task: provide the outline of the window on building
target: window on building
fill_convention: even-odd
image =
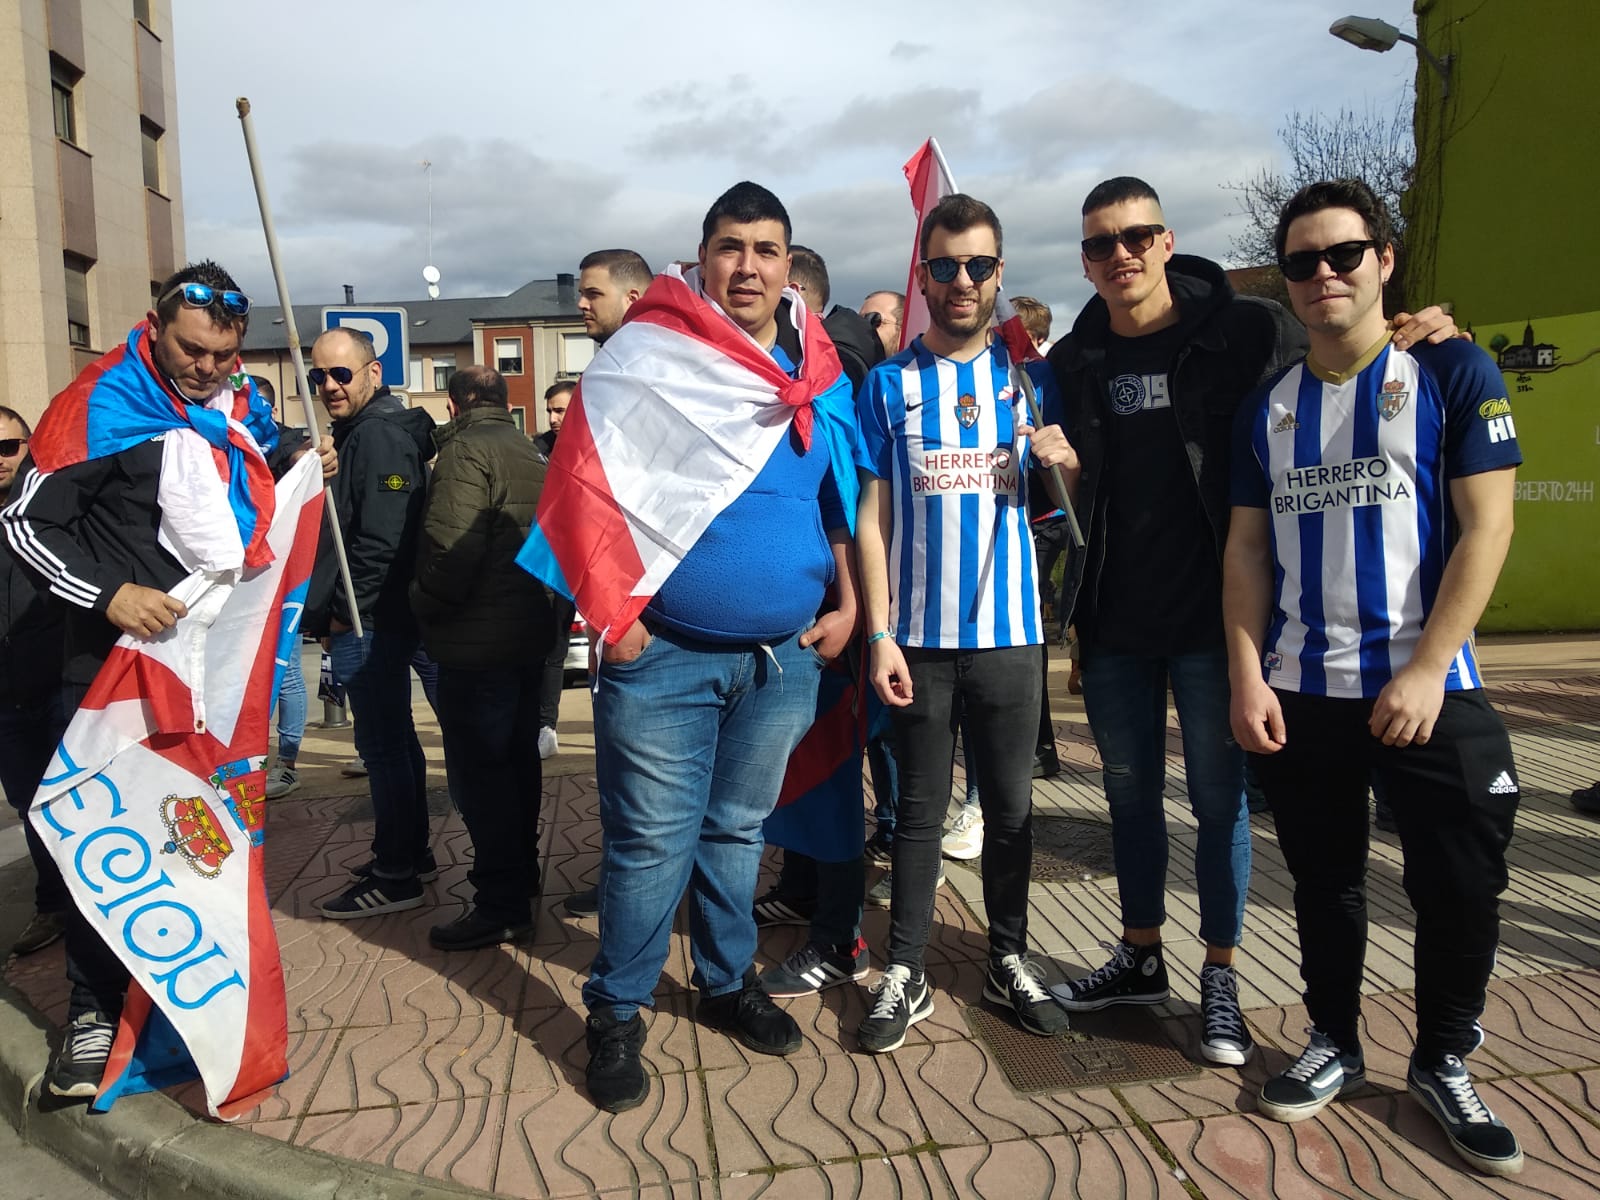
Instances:
[[[151,10],[149,0],[133,0],[133,10],[135,19],[153,32]]]
[[[512,406],[510,411],[515,425],[519,432],[526,432],[526,409],[520,406]]]
[[[455,355],[451,354],[438,354],[433,357],[433,391],[438,392],[444,392],[448,390],[449,382],[456,369]]]
[[[423,385],[424,374],[423,359],[419,356],[411,356],[408,365],[408,390],[414,393],[426,390]]]
[[[523,370],[523,346],[522,339],[518,337],[494,338],[494,357],[496,369],[503,375],[520,375]]]
[[[75,102],[75,88],[81,74],[60,58],[51,55],[51,68],[55,133],[62,140],[77,145]]]
[[[593,357],[595,344],[587,334],[563,334],[563,361],[561,367],[562,374],[576,375],[582,372],[589,364]]]
[[[164,194],[162,183],[162,130],[148,120],[141,119],[143,167],[144,184],[148,189]]]
[[[86,349],[92,347],[91,332],[88,275],[91,265],[90,261],[75,254],[67,253],[64,257],[64,270],[69,341],[72,346]]]

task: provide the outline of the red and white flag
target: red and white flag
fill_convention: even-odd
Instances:
[[[133,979],[95,1108],[108,1108],[117,1096],[201,1076],[211,1114],[227,1118],[247,1109],[286,1074],[286,1006],[280,959],[263,878],[263,834],[268,723],[286,655],[299,651],[298,624],[318,538],[323,500],[319,459],[309,453],[277,484],[275,510],[267,539],[272,561],[237,578],[197,571],[173,591],[190,609],[174,627],[153,638],[121,637],[82,702],[33,801],[30,820],[59,866],[79,910],[128,969]]]
[[[811,318],[797,293],[790,292],[790,312],[804,348],[800,377],[793,380],[764,349],[700,292],[698,268],[685,272],[675,265],[655,279],[583,372],[556,445],[533,528],[517,560],[523,568],[575,600],[578,612],[612,644],[620,639],[712,521],[748,487],[792,425],[809,446],[813,419],[812,400],[840,379],[840,360],[820,321]]]

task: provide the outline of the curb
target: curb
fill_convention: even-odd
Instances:
[[[467,1200],[491,1195],[473,1188],[428,1180],[391,1168],[362,1164],[198,1118],[161,1092],[123,1097],[108,1114],[91,1114],[81,1103],[42,1113],[32,1101],[49,1058],[48,1024],[14,989],[0,981],[0,1112],[24,1142],[44,1149],[104,1187],[137,1200],[353,1200]]]

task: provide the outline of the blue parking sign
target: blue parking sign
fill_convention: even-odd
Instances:
[[[409,325],[406,308],[401,307],[328,306],[321,309],[323,331],[341,327],[357,329],[371,337],[377,358],[382,368],[382,383],[392,389],[401,390],[407,388],[409,356]]]

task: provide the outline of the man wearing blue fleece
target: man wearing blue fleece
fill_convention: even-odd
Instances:
[[[723,371],[752,341],[803,387],[784,433],[753,480],[711,520],[632,626],[614,641],[603,641],[593,696],[603,853],[599,887],[600,944],[583,996],[589,1009],[587,1088],[598,1107],[619,1112],[642,1103],[650,1087],[639,1058],[646,1032],[642,1018],[665,961],[674,914],[687,887],[699,1019],[762,1054],[788,1054],[802,1044],[798,1026],[763,993],[753,968],[756,935],[752,906],[762,850],[762,822],[776,804],[786,761],[814,717],[819,674],[824,662],[842,652],[857,625],[851,524],[855,507],[853,398],[831,345],[787,285],[792,227],[780,200],[759,185],[741,182],[718,199],[704,219],[698,269],[651,289],[700,316],[702,304],[714,308],[710,370]],[[661,372],[660,358],[617,351],[623,375]],[[721,404],[716,386],[695,382],[693,403]],[[661,394],[669,394],[674,381],[650,379]],[[835,602],[818,618],[826,594]]]

